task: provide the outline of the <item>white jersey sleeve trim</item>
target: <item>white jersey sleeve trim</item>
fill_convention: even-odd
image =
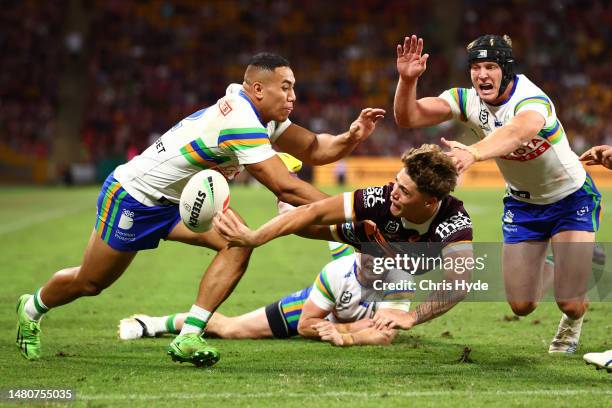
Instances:
[[[276,141],[282,134],[292,123],[289,119],[284,120],[286,121],[280,122],[276,122],[276,125],[274,130],[270,136],[270,139],[271,143],[275,143]]]
[[[451,111],[453,119],[458,120],[460,119],[462,113],[458,103],[455,99],[451,94],[450,90],[447,90],[438,96],[449,104]]]
[[[343,194],[344,208],[344,212],[345,222],[349,222],[353,221],[354,207],[354,193],[352,192],[346,192],[344,193]]]

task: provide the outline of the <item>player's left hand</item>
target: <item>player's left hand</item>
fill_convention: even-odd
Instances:
[[[467,170],[470,166],[476,162],[475,156],[468,150],[468,146],[456,141],[449,141],[444,138],[441,138],[441,143],[443,146],[452,149],[445,154],[452,158],[457,170],[460,175]]]
[[[386,111],[378,108],[367,108],[362,110],[358,118],[350,125],[349,132],[349,138],[356,143],[361,142],[371,135],[374,130],[378,120],[384,118]]]
[[[313,325],[312,328],[316,330],[322,341],[328,342],[336,346],[344,346],[344,340],[341,334],[336,328],[333,322],[328,321],[324,321]]]
[[[241,222],[231,209],[228,209],[225,213],[221,212],[217,213],[213,219],[213,224],[214,228],[228,243],[228,247],[254,247],[259,246],[257,234]]]

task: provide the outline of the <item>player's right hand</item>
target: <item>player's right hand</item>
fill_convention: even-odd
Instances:
[[[407,330],[411,329],[414,325],[414,321],[410,315],[405,312],[400,313],[377,313],[373,319],[374,323],[374,327],[379,330],[400,329]]]
[[[426,65],[429,54],[422,55],[423,45],[423,38],[418,38],[415,34],[409,37],[405,37],[403,46],[400,44],[397,45],[397,61],[396,63],[398,72],[401,78],[405,80],[414,80],[421,76],[426,69]]]
[[[228,247],[255,247],[260,245],[257,238],[257,234],[241,222],[239,218],[235,215],[231,209],[228,209],[225,213],[221,212],[217,213],[213,219],[213,225],[215,229],[228,243]]]

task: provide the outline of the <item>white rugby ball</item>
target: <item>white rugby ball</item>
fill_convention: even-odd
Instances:
[[[210,230],[213,217],[220,211],[224,211],[228,208],[230,199],[230,192],[228,184],[224,176],[218,172],[213,170],[203,170],[194,175],[188,182],[181,193],[180,202],[180,214],[184,224],[191,230],[195,232],[202,232]]]

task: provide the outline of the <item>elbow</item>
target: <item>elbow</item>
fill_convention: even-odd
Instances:
[[[408,116],[403,114],[403,113],[396,110],[395,112],[394,110],[394,115],[395,121],[397,125],[398,126],[402,128],[409,128],[413,127],[409,117]]]

